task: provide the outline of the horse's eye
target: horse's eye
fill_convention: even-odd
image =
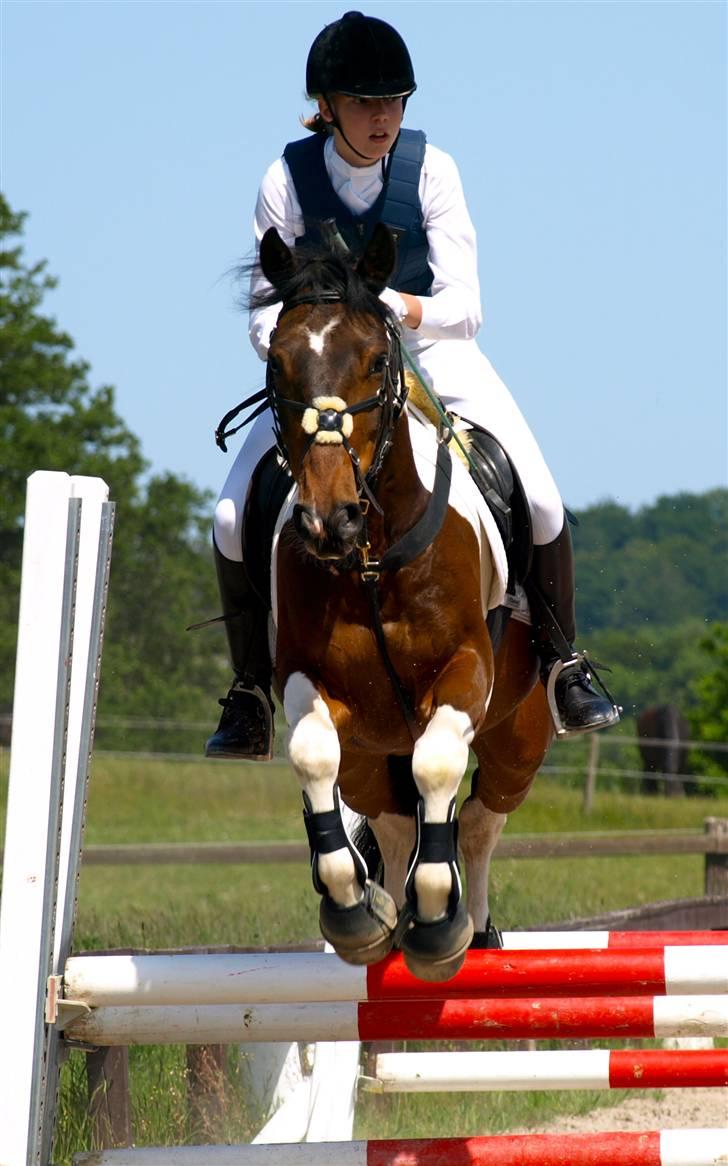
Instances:
[[[268,359],[268,366],[270,371],[272,375],[277,376],[281,371],[281,367],[280,363],[276,357],[269,354]]]
[[[388,358],[386,353],[376,356],[372,362],[369,375],[380,375],[386,370]]]

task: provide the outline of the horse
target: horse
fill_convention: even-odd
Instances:
[[[387,227],[378,224],[357,261],[330,250],[289,249],[272,227],[261,240],[258,263],[272,289],[254,302],[282,304],[268,352],[266,382],[280,453],[296,486],[296,499],[277,539],[274,685],[288,724],[286,753],[301,785],[321,931],[340,957],[351,964],[371,964],[399,947],[410,971],[421,980],[440,981],[455,975],[469,946],[501,946],[488,906],[489,863],[507,816],[524,801],[554,734],[529,625],[510,620],[498,645],[491,639],[482,605],[482,574],[494,571],[489,554],[484,564],[472,525],[448,501],[451,452],[439,439],[433,490],[424,488],[413,456],[399,330],[380,296],[396,264],[396,242]],[[341,816],[345,807],[366,819],[382,856],[383,882],[378,882]],[[458,792],[473,749],[477,762],[469,794],[457,814]],[[465,865],[466,903],[459,860]]]
[[[637,717],[637,731],[640,741],[638,746],[645,775],[641,782],[641,792],[648,795],[658,794],[661,783],[667,796],[683,796],[687,790],[681,775],[687,774],[689,748],[682,743],[690,739],[690,728],[688,722],[677,706],[671,703],[647,707]]]

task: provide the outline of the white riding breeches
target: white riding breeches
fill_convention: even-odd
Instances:
[[[417,355],[417,362],[430,387],[438,394],[447,409],[493,434],[508,453],[520,478],[529,503],[535,545],[545,545],[560,535],[564,520],[563,504],[559,492],[533,435],[509,391],[474,341],[439,340]],[[253,422],[225,482],[215,510],[214,537],[218,549],[227,559],[242,561],[242,516],[254,468],[275,442],[270,414],[265,412]]]

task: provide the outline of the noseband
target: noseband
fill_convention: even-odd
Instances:
[[[403,362],[398,334],[394,325],[385,320],[384,325],[387,337],[387,353],[381,384],[376,394],[351,406],[340,397],[318,396],[309,404],[280,396],[276,391],[274,374],[268,362],[266,376],[266,395],[273,417],[273,425],[279,451],[286,464],[290,461],[281,432],[280,415],[281,407],[302,414],[302,427],[308,438],[304,453],[304,458],[314,444],[342,444],[351,461],[360,502],[365,510],[369,502],[381,513],[381,509],[372,491],[387,453],[391,447],[395,426],[403,410],[407,396]],[[365,476],[361,471],[361,459],[349,440],[352,433],[354,415],[381,409],[374,455]],[[334,292],[315,295],[299,295],[284,302],[278,320],[287,312],[303,304],[321,305],[346,302],[343,297]]]

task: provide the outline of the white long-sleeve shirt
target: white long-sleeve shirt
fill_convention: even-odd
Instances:
[[[419,183],[419,193],[428,245],[428,261],[434,277],[430,296],[419,297],[422,308],[422,322],[416,330],[403,329],[403,340],[411,353],[423,353],[437,340],[470,340],[476,335],[482,320],[475,230],[468,212],[457,167],[449,155],[427,143]],[[289,168],[281,156],[270,166],[262,181],[255,210],[254,227],[257,248],[266,230],[273,226],[290,247],[305,231],[302,214]],[[382,162],[366,167],[353,167],[336,153],[333,137],[328,138],[324,151],[325,165],[336,194],[354,214],[362,214],[374,204],[382,189]],[[249,333],[251,341],[261,359],[266,360],[269,341],[280,310],[280,303],[250,312]],[[252,291],[270,286],[260,275],[253,277]]]
[[[403,329],[403,340],[409,351],[418,356],[419,369],[441,398],[448,409],[497,436],[514,461],[528,498],[536,544],[550,543],[563,528],[563,503],[535,440],[510,393],[474,340],[481,323],[481,314],[475,232],[467,209],[456,165],[448,155],[427,144],[418,186],[428,244],[428,260],[434,275],[431,296],[419,298],[424,313],[418,330]],[[253,422],[221,492],[215,516],[215,541],[225,558],[240,560],[242,512],[254,468],[275,440],[269,414],[263,413]],[[259,189],[254,224],[257,245],[268,228],[274,226],[290,247],[305,229],[290,171],[282,157],[270,166]],[[355,214],[363,214],[375,201],[382,189],[382,164],[362,168],[349,166],[335,151],[333,139],[327,140],[323,157],[335,192]],[[250,313],[249,330],[251,341],[262,360],[267,358],[268,343],[280,310],[280,303]],[[253,277],[252,291],[271,286],[259,275]],[[390,292],[396,306],[397,292]]]

